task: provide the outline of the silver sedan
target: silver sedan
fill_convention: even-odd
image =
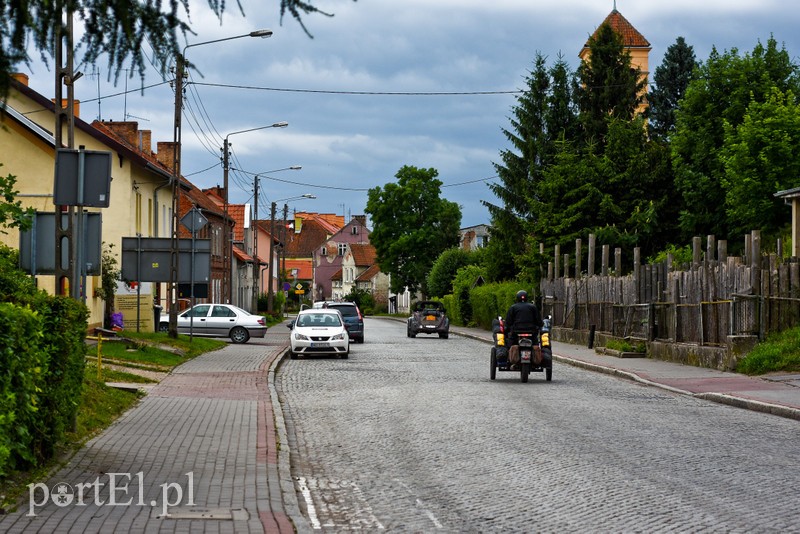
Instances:
[[[199,304],[179,314],[177,318],[177,329],[180,334],[188,334],[211,337],[229,337],[233,343],[246,343],[251,337],[263,338],[267,330],[266,322],[263,316],[252,314],[236,306],[225,304]],[[162,318],[159,325],[159,330],[163,332],[168,331],[169,323]]]

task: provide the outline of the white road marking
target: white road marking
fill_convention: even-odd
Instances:
[[[298,477],[297,479],[300,491],[306,503],[307,507],[308,515],[314,529],[321,529],[322,526],[317,516],[315,507],[312,500],[311,493],[306,483],[305,477]]]
[[[428,509],[423,502],[423,501],[415,496],[415,503],[418,508],[428,517],[437,529],[443,529],[444,527],[438,520],[431,510]],[[409,486],[398,479],[394,479],[394,481],[401,485],[409,493],[413,495],[414,493]]]

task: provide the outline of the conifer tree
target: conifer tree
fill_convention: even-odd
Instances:
[[[675,43],[667,49],[662,64],[655,69],[654,78],[655,87],[649,93],[647,115],[649,119],[649,130],[651,134],[663,138],[673,131],[675,127],[675,113],[685,93],[693,74],[694,69],[698,66],[693,48],[686,43],[683,37],[678,37]]]

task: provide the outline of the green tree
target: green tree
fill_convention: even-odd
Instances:
[[[441,297],[452,292],[453,285],[453,280],[458,270],[462,267],[470,264],[470,254],[466,251],[459,247],[453,247],[442,252],[436,260],[427,276],[427,284],[428,292],[431,297]]]
[[[540,211],[531,232],[534,238],[517,262],[531,267],[541,264],[534,241],[541,241],[549,248],[556,244],[569,244],[592,233],[597,235],[599,243],[627,247],[642,247],[646,253],[657,250],[670,238],[675,226],[676,211],[669,155],[664,146],[649,140],[641,116],[633,120],[611,119],[606,136],[606,146],[602,149],[596,144],[581,146],[574,143],[564,143],[555,163],[546,170],[546,178],[541,187]]]
[[[512,110],[511,128],[502,130],[513,147],[500,152],[501,162],[494,165],[500,182],[491,184],[490,189],[502,203],[497,205],[486,201],[482,203],[488,208],[491,219],[491,237],[488,247],[492,252],[487,258],[487,273],[491,280],[513,279],[520,270],[514,259],[537,217],[539,211],[538,204],[542,201],[539,185],[544,178],[545,169],[555,160],[558,139],[574,137],[578,127],[573,98],[574,76],[561,56],[549,70],[546,66],[546,59],[537,52],[533,69],[526,78],[527,89],[517,99],[517,103]]]
[[[167,7],[161,2],[137,0],[72,0],[68,2],[55,2],[48,0],[0,0],[0,70],[0,98],[8,93],[10,82],[10,75],[15,65],[28,60],[28,47],[32,46],[40,52],[43,58],[52,53],[54,36],[58,28],[65,35],[64,10],[67,5],[75,14],[84,29],[78,44],[85,52],[84,61],[93,65],[103,54],[107,56],[111,70],[119,74],[129,59],[142,77],[149,62],[142,45],[146,41],[151,49],[153,57],[162,69],[162,74],[166,74],[171,61],[182,48],[177,37],[191,32],[188,0],[172,0]],[[315,6],[313,0],[280,0],[280,15],[290,14],[310,36],[302,20],[303,15],[315,13],[332,16]],[[224,0],[208,0],[208,5],[221,20],[227,5]],[[239,10],[244,16],[243,5],[237,0]]]
[[[18,191],[15,189],[16,181],[16,176],[10,174],[5,177],[0,176],[0,196],[2,196],[2,202],[0,202],[0,228],[17,228],[24,231],[31,227],[34,210],[31,208],[23,208],[20,201],[16,199]],[[8,233],[1,229],[0,232]]]
[[[723,240],[734,237],[731,232],[734,225],[726,214],[726,194],[722,183],[727,171],[721,155],[725,137],[725,123],[734,128],[740,125],[751,102],[765,102],[774,87],[785,93],[791,90],[795,95],[800,94],[798,70],[785,48],[779,49],[775,40],[771,37],[765,46],[759,42],[750,54],[740,55],[737,49],[721,53],[713,48],[708,60],[701,65],[688,87],[676,115],[676,129],[670,140],[676,187],[681,196],[680,226],[684,240],[696,235],[712,234]]]
[[[441,181],[437,179],[438,173],[434,168],[422,169],[411,166],[404,166],[396,174],[397,182],[370,189],[365,211],[371,216],[374,227],[370,235],[370,242],[375,247],[377,259],[382,271],[391,275],[391,290],[397,294],[407,288],[412,292],[420,290],[427,294],[427,274],[441,252],[458,244],[461,212],[457,204],[440,198]]]
[[[580,111],[580,120],[583,127],[586,141],[603,144],[608,127],[608,122],[611,117],[630,121],[642,101],[647,80],[638,69],[633,69],[630,55],[624,48],[622,37],[609,24],[603,23],[588,41],[589,57],[579,67],[577,72],[580,83],[576,90],[576,96]]]
[[[726,123],[724,144],[720,157],[725,169],[721,184],[725,192],[725,210],[729,220],[731,231],[741,235],[753,229],[760,229],[765,236],[776,236],[790,221],[790,210],[773,196],[775,192],[795,187],[800,173],[800,160],[797,156],[800,152],[800,106],[795,95],[790,91],[785,94],[773,87],[765,102],[751,101],[740,125],[736,128]]]
[[[675,43],[668,47],[662,63],[655,70],[653,79],[655,86],[648,95],[648,113],[650,133],[664,138],[675,129],[675,114],[690,82],[695,68],[698,66],[692,46],[687,45],[683,37],[678,37]]]

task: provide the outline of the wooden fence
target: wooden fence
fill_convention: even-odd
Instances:
[[[616,337],[725,347],[728,336],[747,335],[763,338],[770,333],[800,325],[800,264],[796,258],[781,260],[781,243],[777,254],[761,255],[760,234],[755,231],[745,237],[745,255],[740,257],[727,257],[727,243],[708,235],[706,250],[703,254],[700,237],[693,240],[693,263],[674,269],[672,257],[659,264],[641,264],[638,249],[634,251],[633,269],[630,274],[622,276],[621,250],[616,248],[614,269],[609,268],[609,246],[602,246],[602,259],[598,275],[594,273],[594,236],[589,236],[587,270],[582,270],[582,240],[577,240],[574,261],[556,247],[554,260],[548,264],[547,277],[540,282],[543,312],[553,315],[553,325],[579,330],[596,330]]]

